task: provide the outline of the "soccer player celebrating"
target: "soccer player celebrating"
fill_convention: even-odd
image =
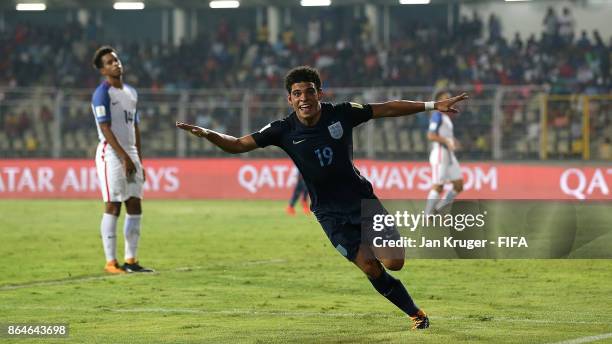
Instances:
[[[99,139],[96,155],[96,163],[105,209],[101,222],[101,234],[106,261],[105,272],[113,274],[122,274],[128,272],[152,272],[153,270],[142,267],[137,260],[137,251],[140,235],[142,210],[141,205],[145,176],[142,164],[140,132],[138,127],[139,117],[136,109],[137,101],[136,89],[122,82],[123,67],[115,50],[109,46],[103,46],[96,51],[93,58],[93,65],[106,79],[96,89],[92,98],[92,108],[96,121]],[[125,202],[127,215],[124,224],[125,248],[125,263],[120,267],[116,258],[116,226],[122,202]]]
[[[454,152],[458,145],[453,134],[453,124],[449,115],[439,110],[432,112],[430,119],[428,135],[428,140],[432,141],[432,149],[430,153],[430,161],[432,173],[432,188],[428,195],[425,211],[426,214],[431,214],[435,211],[439,211],[451,203],[454,199],[463,189],[463,181],[460,167]],[[437,92],[435,99],[439,101],[450,98],[450,93],[446,91]],[[447,192],[444,199],[440,200],[443,190],[444,183],[452,182],[453,188]]]
[[[332,244],[342,255],[362,270],[377,291],[411,317],[414,329],[423,329],[429,327],[429,320],[425,312],[418,308],[400,281],[387,273],[386,269],[397,271],[404,267],[404,248],[395,248],[390,256],[370,243],[361,241],[361,199],[377,200],[371,184],[361,175],[352,163],[352,128],[373,118],[402,116],[435,109],[446,112],[454,112],[453,104],[467,98],[466,94],[438,102],[418,102],[398,100],[381,103],[361,104],[348,102],[339,104],[321,103],[322,92],[320,76],[315,69],[302,66],[289,71],[285,79],[285,86],[288,93],[287,100],[294,110],[289,116],[266,125],[258,132],[238,138],[188,124],[176,122],[177,127],[193,134],[207,139],[225,151],[231,153],[241,153],[272,145],[280,147],[289,155],[303,176],[311,197],[311,208]]]

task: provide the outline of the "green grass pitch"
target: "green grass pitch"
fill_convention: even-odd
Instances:
[[[99,232],[102,205],[101,201],[0,201],[0,323],[69,323],[70,338],[9,339],[0,337],[0,342],[23,343],[325,343],[549,343],[600,335],[598,343],[611,342],[612,324],[612,260],[410,260],[396,276],[402,280],[418,304],[430,314],[432,327],[424,331],[410,331],[409,319],[374,290],[363,275],[333,249],[313,216],[288,217],[283,213],[284,203],[269,201],[155,201],[145,200],[140,255],[141,262],[158,270],[156,275],[105,276],[102,272],[104,261]],[[118,253],[122,258],[123,246],[121,233]],[[123,213],[118,227],[122,229]]]

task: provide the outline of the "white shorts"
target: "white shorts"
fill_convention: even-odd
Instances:
[[[144,176],[143,169],[136,151],[127,151],[137,170],[134,177],[129,180],[126,175],[124,167],[121,160],[107,142],[101,142],[97,148],[95,161],[102,194],[104,202],[123,202],[132,197],[142,199],[143,195]]]
[[[463,179],[462,178],[461,168],[454,154],[446,148],[433,148],[430,154],[430,161],[432,172],[432,184],[437,185],[442,185],[451,181]]]

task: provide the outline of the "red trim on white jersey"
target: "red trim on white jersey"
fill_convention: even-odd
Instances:
[[[105,185],[107,198],[107,202],[110,202],[110,194],[108,182],[107,163],[105,157],[105,150],[107,146],[107,141],[104,141],[104,143],[101,156],[103,161],[104,161],[104,171]]]

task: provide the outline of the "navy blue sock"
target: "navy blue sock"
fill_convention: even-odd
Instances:
[[[376,290],[382,295],[403,311],[410,316],[416,315],[419,309],[415,304],[411,297],[401,282],[390,275],[384,270],[379,278],[369,280]]]
[[[293,192],[291,197],[289,201],[289,205],[292,207],[294,207],[295,204],[300,196],[301,192],[301,190],[297,187],[296,187]]]

